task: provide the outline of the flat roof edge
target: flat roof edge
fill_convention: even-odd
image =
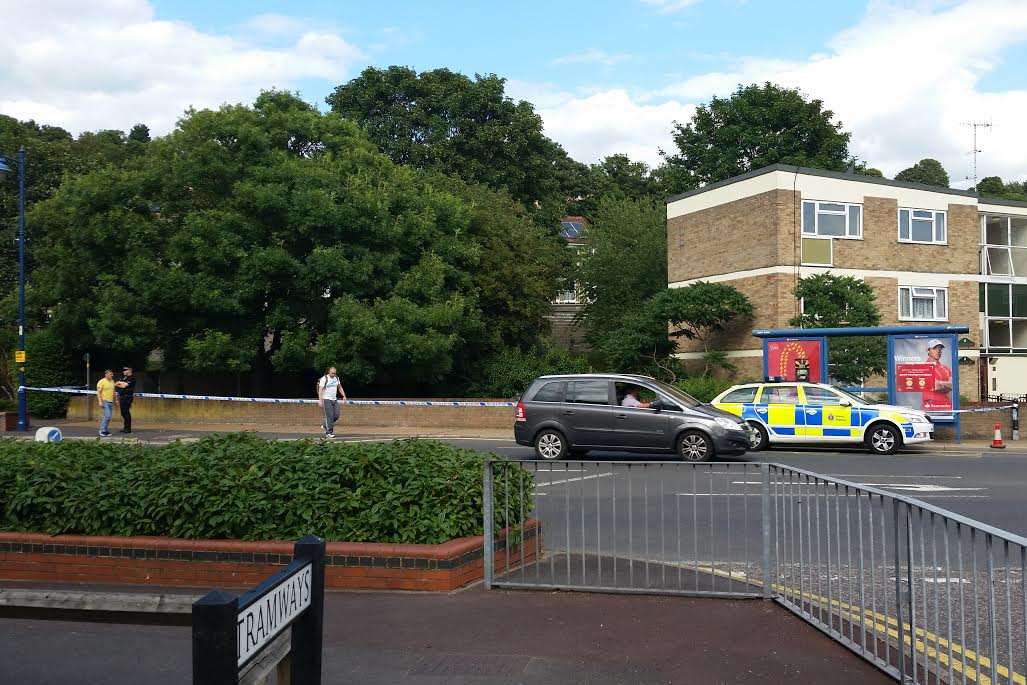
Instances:
[[[1027,208],[1027,201],[1012,200],[1006,199],[983,197],[979,197],[979,204],[984,204],[1002,206],[1006,206],[1023,208]]]
[[[845,172],[841,172],[782,164],[774,164],[758,169],[667,198],[667,204],[769,173],[780,171],[801,175],[816,176],[910,189],[978,199],[976,192],[895,180]],[[1019,201],[1005,200],[993,204],[1014,203]],[[1027,206],[1026,202],[1009,206]]]

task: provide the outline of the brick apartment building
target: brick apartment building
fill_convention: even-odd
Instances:
[[[554,342],[573,351],[583,351],[586,347],[584,340],[584,330],[577,319],[585,302],[581,284],[574,280],[573,276],[564,281],[553,302],[549,319]],[[582,253],[587,247],[586,229],[587,223],[583,216],[565,216],[561,219],[560,235],[564,240],[568,249],[573,253],[572,265],[576,268]]]
[[[740,377],[759,378],[762,372],[762,350],[752,328],[786,328],[801,306],[792,293],[798,278],[824,272],[861,278],[873,287],[884,325],[965,323],[971,332],[961,348],[960,392],[973,400],[984,394],[1027,394],[1027,203],[976,197],[975,193],[857,175],[774,164],[667,200],[668,286],[681,287],[697,281],[729,283],[745,294],[756,308],[756,319],[723,332],[714,347],[727,352]],[[698,347],[686,342],[678,353],[686,360],[702,357]]]

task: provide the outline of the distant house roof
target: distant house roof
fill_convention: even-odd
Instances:
[[[560,236],[566,239],[571,240],[580,238],[583,232],[586,223],[584,217],[578,216],[566,216],[561,219],[561,227]]]

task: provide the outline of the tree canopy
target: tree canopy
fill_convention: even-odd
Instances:
[[[620,328],[626,315],[636,310],[641,302],[666,289],[667,280],[665,211],[662,205],[650,199],[635,200],[608,196],[601,201],[586,234],[589,249],[584,251],[577,274],[582,281],[586,301],[581,314],[588,340],[595,344],[612,330]]]
[[[827,327],[867,327],[878,326],[881,320],[873,288],[863,280],[848,276],[837,276],[827,273],[799,279],[794,291],[795,297],[803,302],[802,314],[790,320],[791,325],[804,328]],[[832,338],[828,346],[829,366],[831,377],[846,383],[859,383],[871,375],[884,373],[886,366],[885,339],[880,337],[845,336]]]
[[[980,179],[976,189],[980,197],[991,197],[1023,201],[1027,201],[1027,183],[1022,183],[1013,181],[1006,183],[999,177],[995,176],[991,176]]]
[[[798,91],[767,83],[760,85],[741,86],[728,98],[714,97],[709,103],[698,107],[689,123],[675,122],[673,127],[674,151],[663,151],[669,188],[673,192],[680,192],[729,178],[770,164],[781,163],[841,171],[856,163],[848,148],[850,136],[820,99],[807,99]]]
[[[949,175],[937,159],[925,158],[908,168],[901,171],[895,176],[895,180],[949,188]]]
[[[251,371],[255,390],[266,390],[270,371],[295,371],[333,364],[355,385],[420,387],[464,377],[501,344],[531,346],[545,327],[543,303],[551,299],[564,250],[557,239],[538,229],[508,196],[454,179],[398,166],[379,153],[357,125],[333,113],[323,114],[289,93],[264,92],[252,105],[188,112],[171,134],[148,143],[145,154],[118,167],[108,166],[65,182],[51,200],[40,203],[31,215],[40,237],[32,297],[35,311],[45,311],[58,335],[82,347],[95,345],[138,357],[162,349],[166,366],[200,372]]]
[[[470,77],[442,68],[419,73],[407,67],[392,66],[385,69],[368,67],[356,78],[338,87],[325,99],[333,111],[360,124],[380,150],[398,164],[455,175],[470,183],[481,183],[496,189],[504,189],[530,209],[540,208],[545,221],[552,225],[562,211],[565,198],[561,188],[558,167],[567,157],[560,146],[544,135],[542,121],[532,105],[525,101],[516,102],[505,94],[505,79],[493,74]]]

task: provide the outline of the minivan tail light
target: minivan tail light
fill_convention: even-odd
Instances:
[[[523,402],[519,401],[516,406],[515,417],[516,422],[526,422],[526,415],[525,406]]]

